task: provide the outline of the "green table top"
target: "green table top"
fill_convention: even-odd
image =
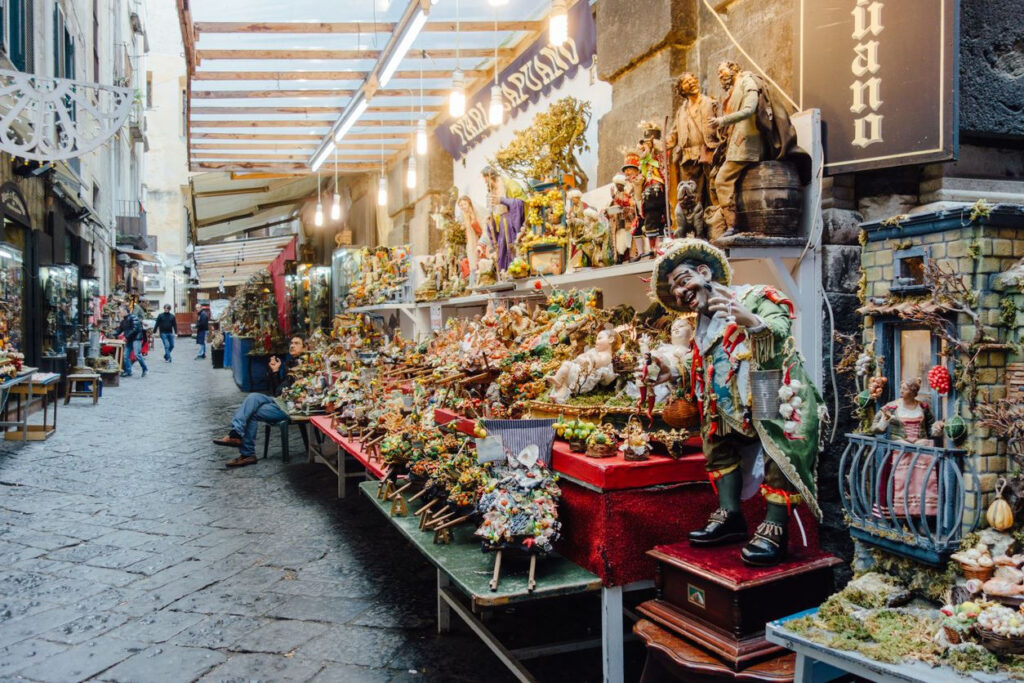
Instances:
[[[557,554],[538,557],[535,575],[536,586],[533,592],[527,592],[529,557],[522,553],[503,552],[500,583],[497,591],[490,591],[489,586],[493,573],[495,554],[482,552],[479,540],[473,536],[473,526],[465,524],[452,528],[452,541],[449,545],[433,544],[433,533],[419,530],[419,518],[411,513],[404,517],[390,517],[391,502],[377,499],[378,482],[359,483],[360,490],[429,561],[446,574],[457,588],[471,599],[474,605],[484,607],[599,590],[601,586],[600,578]]]

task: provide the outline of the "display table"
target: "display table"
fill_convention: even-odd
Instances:
[[[873,681],[917,681],[923,683],[936,683],[942,681],[961,683],[994,683],[1008,680],[1005,674],[975,671],[965,674],[959,673],[948,667],[934,667],[922,662],[913,662],[893,664],[873,660],[857,652],[833,649],[812,641],[785,628],[786,622],[817,612],[816,608],[770,622],[766,626],[767,639],[796,653],[794,680],[798,683],[823,683],[852,674]]]
[[[29,429],[28,420],[28,406],[32,403],[42,399],[38,397],[32,397],[16,411],[15,419],[11,420],[8,411],[8,403],[14,388],[20,386],[28,386],[30,397],[32,393],[32,377],[38,369],[33,367],[23,367],[21,371],[16,375],[0,382],[0,414],[3,418],[0,422],[0,427],[5,433],[11,427],[21,431],[21,441],[27,441]]]
[[[346,494],[346,481],[353,478],[360,479],[372,478],[379,479],[383,477],[382,463],[369,457],[363,450],[361,444],[357,441],[343,436],[331,427],[331,417],[326,415],[310,417],[309,422],[314,428],[309,442],[308,461],[323,464],[337,476],[338,485],[337,492],[338,498],[344,498]],[[352,466],[359,466],[358,472]]]
[[[101,341],[100,355],[113,355],[115,361],[119,369],[123,369],[124,365],[124,359],[126,343],[123,339],[105,339]]]
[[[22,412],[25,411],[24,419],[27,423],[29,407],[41,401],[42,424],[26,424],[24,429],[28,431],[20,436],[17,430],[4,432],[4,437],[9,440],[18,439],[36,441],[46,440],[56,431],[57,421],[58,390],[61,385],[61,375],[56,373],[34,373],[28,381],[17,384],[10,388],[10,395],[17,399],[16,415],[20,417]],[[49,416],[49,408],[52,404],[52,422],[48,422]]]
[[[390,502],[377,499],[378,483],[364,482],[358,485],[362,493],[437,570],[438,610],[438,633],[449,631],[452,612],[464,620],[512,673],[521,681],[535,680],[520,662],[528,654],[534,657],[586,648],[595,644],[589,641],[573,645],[561,643],[547,647],[530,647],[529,653],[506,649],[474,612],[482,608],[502,606],[529,601],[596,591],[602,587],[599,577],[582,569],[567,559],[554,555],[539,559],[537,563],[535,590],[527,591],[528,575],[525,564],[522,568],[508,562],[503,568],[500,583],[496,591],[491,591],[488,584],[492,573],[493,555],[480,552],[479,540],[472,536],[473,526],[461,525],[452,528],[451,544],[434,544],[433,533],[419,530],[419,518],[411,514],[401,517],[390,517]],[[458,594],[468,597],[470,609],[464,605]]]

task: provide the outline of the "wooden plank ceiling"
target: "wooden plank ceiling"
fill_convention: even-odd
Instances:
[[[220,0],[205,2],[177,1],[188,66],[188,120],[189,164],[192,171],[309,174],[309,158],[355,95],[362,92],[371,97],[366,110],[322,168],[327,173],[361,173],[375,170],[405,154],[420,117],[433,124],[445,116],[452,72],[458,67],[465,71],[468,95],[490,83],[496,51],[499,69],[545,30],[551,0],[518,0],[494,9],[487,0],[373,0],[327,3],[320,0]],[[413,4],[429,9],[427,22],[384,89],[366,86],[395,39],[393,33],[410,15]]]

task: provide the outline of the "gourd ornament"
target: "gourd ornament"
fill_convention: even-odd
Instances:
[[[992,528],[998,531],[1004,531],[1012,527],[1014,523],[1013,513],[1009,504],[1003,496],[1003,492],[1007,484],[1006,478],[1001,478],[997,484],[996,489],[996,498],[990,505],[986,513],[986,520]]]

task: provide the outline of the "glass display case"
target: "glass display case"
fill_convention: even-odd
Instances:
[[[329,330],[331,323],[331,269],[328,267],[299,264],[294,274],[286,276],[286,286],[289,300],[292,334],[308,335],[317,329]]]
[[[80,296],[78,267],[73,265],[56,265],[54,266],[40,266],[39,271],[39,279],[43,294],[43,333],[42,348],[43,356],[56,356],[65,354],[67,346],[73,339],[78,320]]]
[[[0,348],[23,351],[23,300],[24,292],[22,252],[8,244],[0,243]]]
[[[100,307],[101,294],[99,280],[95,278],[87,278],[83,277],[80,281],[80,316],[79,325],[84,329],[90,329],[97,324],[101,314]]]
[[[351,287],[362,280],[362,250],[358,248],[341,248],[334,251],[332,257],[332,312],[336,315],[346,311],[346,303]]]

